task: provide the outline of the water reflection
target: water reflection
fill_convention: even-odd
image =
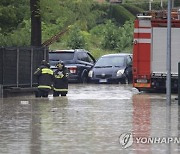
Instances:
[[[151,127],[151,101],[149,96],[145,94],[146,95],[134,95],[132,99],[133,101],[133,132],[134,138],[146,138],[150,137]],[[135,142],[135,144],[133,144],[133,148],[134,148],[137,154],[140,154],[145,152],[146,154],[151,153],[151,145],[149,144],[140,144]]]
[[[65,109],[66,108],[68,103],[68,99],[66,97],[64,98],[58,98],[50,99],[50,101],[47,99],[44,100],[43,103],[40,103],[39,100],[34,100],[32,107],[32,131],[31,146],[32,144],[31,150],[31,154],[42,153],[48,153],[48,151],[51,151],[51,153],[54,153],[57,149],[56,145],[60,146],[62,145],[58,144],[58,140],[56,139],[60,138],[59,134],[57,133],[58,134],[54,133],[60,128],[55,127],[58,125],[62,125],[60,124],[66,123],[67,113]],[[54,146],[51,150],[50,147],[47,145],[51,145],[52,143]],[[58,121],[60,117],[62,121]]]
[[[152,94],[139,94],[133,96],[133,134],[136,141],[133,145],[133,150],[134,148],[135,152],[139,154],[144,153],[150,153],[155,152],[160,154],[162,153],[171,154],[179,153],[180,149],[178,148],[179,144],[172,142],[167,139],[172,138],[178,138],[179,130],[179,117],[180,112],[177,107],[177,103],[173,100],[171,106],[166,106],[166,99],[160,99],[162,98],[160,97],[165,98],[163,94],[156,95]],[[156,142],[151,143],[150,139],[152,139]],[[137,144],[137,137],[139,142]],[[155,138],[158,139],[159,137],[159,140],[155,140]],[[139,139],[142,138],[142,140]]]
[[[37,154],[41,153],[45,154],[54,153],[52,154],[83,153],[110,153],[117,154],[121,153],[126,154],[156,153],[160,154],[169,153],[175,154],[179,152],[179,144],[154,144],[136,143],[124,150],[119,143],[118,138],[123,132],[128,132],[132,130],[134,137],[157,137],[178,136],[180,129],[180,110],[174,101],[169,111],[168,109],[167,111],[165,95],[158,94],[138,94],[133,91],[131,86],[122,85],[73,85],[70,89],[67,97],[61,97],[53,98],[51,95],[47,98],[38,99],[33,96],[24,97],[6,98],[1,101],[0,108],[0,153],[5,154],[17,153],[28,154]]]

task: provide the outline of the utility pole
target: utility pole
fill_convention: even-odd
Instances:
[[[161,8],[163,8],[163,0],[161,0]]]
[[[166,60],[167,58],[166,64],[167,62],[167,71],[166,86],[166,91],[167,101],[167,105],[171,105],[171,6],[172,8],[171,0],[168,0],[168,16],[167,27],[168,25],[167,30],[167,56]]]
[[[151,11],[151,0],[149,0],[149,11]]]
[[[149,9],[151,12],[152,8],[152,4],[153,0],[149,0]]]
[[[40,7],[40,0],[30,0],[30,4],[31,18],[31,46],[41,46],[41,22]]]

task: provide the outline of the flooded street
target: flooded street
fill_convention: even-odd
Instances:
[[[180,141],[179,137],[180,133],[180,108],[175,100],[176,95],[172,95],[172,104],[170,108],[166,107],[166,94],[140,93],[130,85],[109,85],[73,84],[69,86],[69,92],[67,97],[62,97],[54,98],[50,94],[48,98],[36,98],[32,95],[0,99],[0,154],[86,154],[142,154],[144,153],[149,154],[153,153],[162,154],[176,154],[180,153]]]

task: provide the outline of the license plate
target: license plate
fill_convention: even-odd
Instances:
[[[107,81],[107,79],[100,79],[99,82],[102,83],[106,83]]]
[[[147,83],[147,79],[137,79],[137,83]]]

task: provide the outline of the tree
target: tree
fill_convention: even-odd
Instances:
[[[17,29],[18,25],[25,19],[29,18],[29,0],[0,0],[0,33],[1,33],[5,34],[10,32],[16,29]]]
[[[80,49],[85,47],[85,40],[83,36],[82,34],[81,36],[81,32],[80,29],[76,26],[74,26],[71,31],[70,36],[69,34],[69,38],[67,42],[67,46],[73,49]]]
[[[105,49],[108,49],[113,50],[117,47],[118,37],[119,33],[118,35],[118,28],[114,23],[113,24],[111,20],[108,20],[105,26],[104,33],[104,39],[103,44],[102,44]]]
[[[126,21],[124,25],[120,27],[117,27],[110,19],[106,24],[104,33],[104,37],[103,46],[105,49],[116,50],[120,52],[127,48],[132,46],[133,32],[133,22],[131,21]]]
[[[174,0],[174,5],[175,7],[179,7],[180,5],[180,1],[178,0]]]

